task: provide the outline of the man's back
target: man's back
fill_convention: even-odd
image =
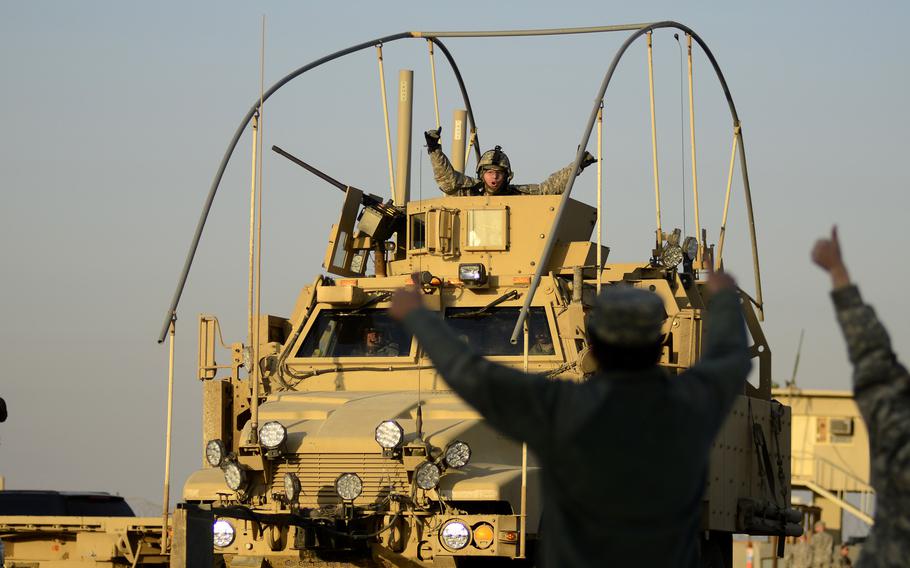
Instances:
[[[607,559],[619,566],[695,566],[697,562],[697,530],[710,445],[748,374],[750,362],[739,296],[731,284],[710,299],[702,359],[683,375],[671,377],[653,363],[641,370],[604,372],[582,383],[552,380],[493,363],[466,347],[435,315],[423,309],[402,309],[398,312],[428,354],[447,383],[482,414],[493,427],[515,439],[525,441],[541,462],[543,483],[542,566],[601,566]],[[419,298],[405,297],[406,306],[419,305]]]
[[[700,405],[693,405],[689,376],[670,377],[658,367],[643,372],[602,374],[583,384],[566,383],[565,404],[577,410],[555,426],[553,446],[539,450],[544,478],[545,542],[554,537],[563,543],[558,552],[547,549],[547,566],[585,565],[585,558],[608,558],[623,565],[650,566],[694,566],[697,562],[696,534],[704,485],[708,451],[726,406],[708,412]],[[578,558],[565,558],[577,552]]]

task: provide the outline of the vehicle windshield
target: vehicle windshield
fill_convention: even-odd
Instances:
[[[523,346],[521,340],[516,344],[511,344],[510,338],[520,311],[518,307],[495,307],[478,314],[479,308],[472,307],[468,308],[448,308],[445,313],[446,321],[460,338],[482,355],[489,356],[523,356]],[[529,330],[529,355],[554,355],[555,349],[544,307],[532,307],[528,316]],[[470,314],[467,318],[458,316]]]
[[[376,309],[369,309],[353,313],[349,310],[324,310],[320,312],[295,357],[387,357],[408,356],[413,336],[388,315],[386,310]]]

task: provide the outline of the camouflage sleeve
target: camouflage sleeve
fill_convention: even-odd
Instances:
[[[539,184],[531,184],[517,185],[511,186],[514,190],[524,194],[543,195],[557,195],[563,193],[573,172],[574,160],[572,163],[552,174],[543,182]]]
[[[871,307],[864,303],[857,287],[853,285],[835,290],[831,294],[839,322],[847,344],[850,361],[853,365],[854,396],[869,430],[873,468],[880,467],[909,478],[910,455],[910,375],[905,367],[898,362],[892,349],[888,334]]]
[[[439,148],[429,154],[434,174],[435,180],[442,191],[447,194],[457,194],[463,190],[467,190],[479,183],[475,179],[458,172],[454,169],[446,155]]]

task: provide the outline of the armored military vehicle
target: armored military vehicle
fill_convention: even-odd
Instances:
[[[214,556],[231,566],[281,566],[341,562],[406,566],[470,565],[496,559],[518,563],[531,556],[540,535],[540,471],[534,456],[496,431],[447,387],[421,348],[387,313],[391,292],[411,283],[423,287],[426,306],[439,314],[468,344],[493,361],[565,381],[584,381],[596,369],[585,333],[585,315],[600,287],[621,284],[652,290],[662,298],[667,312],[661,363],[671,375],[691,366],[701,352],[705,298],[703,272],[709,262],[721,263],[723,231],[714,256],[704,230],[684,239],[680,231],[667,231],[647,228],[634,237],[644,244],[641,256],[616,264],[606,262],[609,250],[599,242],[598,208],[570,198],[574,175],[561,195],[469,195],[410,200],[407,182],[411,142],[408,77],[399,84],[399,169],[394,200],[387,201],[339,182],[285,151],[277,150],[344,191],[338,222],[332,226],[321,274],[302,288],[292,314],[255,314],[248,339],[230,344],[228,361],[216,352],[219,324],[214,315],[199,316],[199,376],[204,390],[204,467],[191,475],[183,487],[183,507],[212,515]],[[746,385],[713,448],[704,502],[702,555],[705,566],[729,566],[733,533],[780,535],[798,533],[789,504],[790,410],[770,398],[770,353],[759,323],[762,307],[756,255],[756,300],[744,292],[742,304],[759,369],[757,385]],[[280,80],[261,100],[301,73],[348,53],[405,38],[423,38],[452,58],[439,38],[472,35],[532,35],[631,30],[595,99],[602,101],[616,62],[634,40],[661,28],[677,28],[696,40],[715,62],[703,42],[686,26],[665,21],[656,24],[575,29],[496,32],[405,33],[376,39],[323,58]],[[463,172],[466,139],[477,140],[470,103],[455,67],[467,107],[453,125],[452,162]],[[167,335],[204,221],[203,217],[160,339]],[[722,76],[714,64],[729,101],[748,201],[741,128]],[[575,160],[577,170],[600,111],[594,107]],[[258,100],[238,129],[227,156],[261,104]],[[209,207],[224,168],[223,162],[209,195]]]

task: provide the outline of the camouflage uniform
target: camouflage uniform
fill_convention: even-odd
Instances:
[[[822,531],[813,534],[810,539],[809,544],[812,551],[812,568],[831,568],[833,557],[833,548],[834,542],[833,538],[829,533]]]
[[[351,356],[399,356],[400,350],[397,343],[392,342],[390,343],[384,343],[376,347],[371,350],[368,346],[361,346],[353,350]]]
[[[541,463],[542,525],[541,567],[699,567],[698,538],[710,447],[737,395],[741,393],[751,365],[739,295],[733,290],[721,290],[710,299],[702,357],[693,368],[673,378],[657,364],[634,370],[602,370],[584,383],[549,379],[489,361],[464,344],[436,314],[419,307],[403,319],[448,385],[484,416],[490,426],[515,440],[525,441]],[[658,324],[636,326],[627,317],[624,322],[641,338],[659,337],[660,323],[666,316],[658,297],[639,289],[638,293],[653,296],[640,313],[651,314],[654,301],[661,306]],[[621,333],[596,321],[592,330],[596,335]]]
[[[553,355],[555,352],[554,345],[551,343],[535,343],[529,347],[528,351],[529,355]]]
[[[813,552],[808,542],[802,540],[798,540],[787,547],[784,566],[787,568],[811,568],[813,564]]]
[[[483,181],[455,171],[446,155],[438,148],[429,153],[436,181],[442,191],[450,195],[483,195]],[[524,194],[547,195],[562,194],[573,172],[574,162],[550,175],[544,182],[537,184],[508,185],[506,189],[496,195],[511,195]]]
[[[831,294],[839,321],[847,343],[850,359],[854,367],[854,397],[868,428],[870,446],[871,483],[876,492],[875,524],[872,528],[856,563],[858,568],[903,567],[910,565],[910,374],[897,360],[890,344],[889,336],[870,306],[864,304],[857,287],[852,285],[834,290]]]

